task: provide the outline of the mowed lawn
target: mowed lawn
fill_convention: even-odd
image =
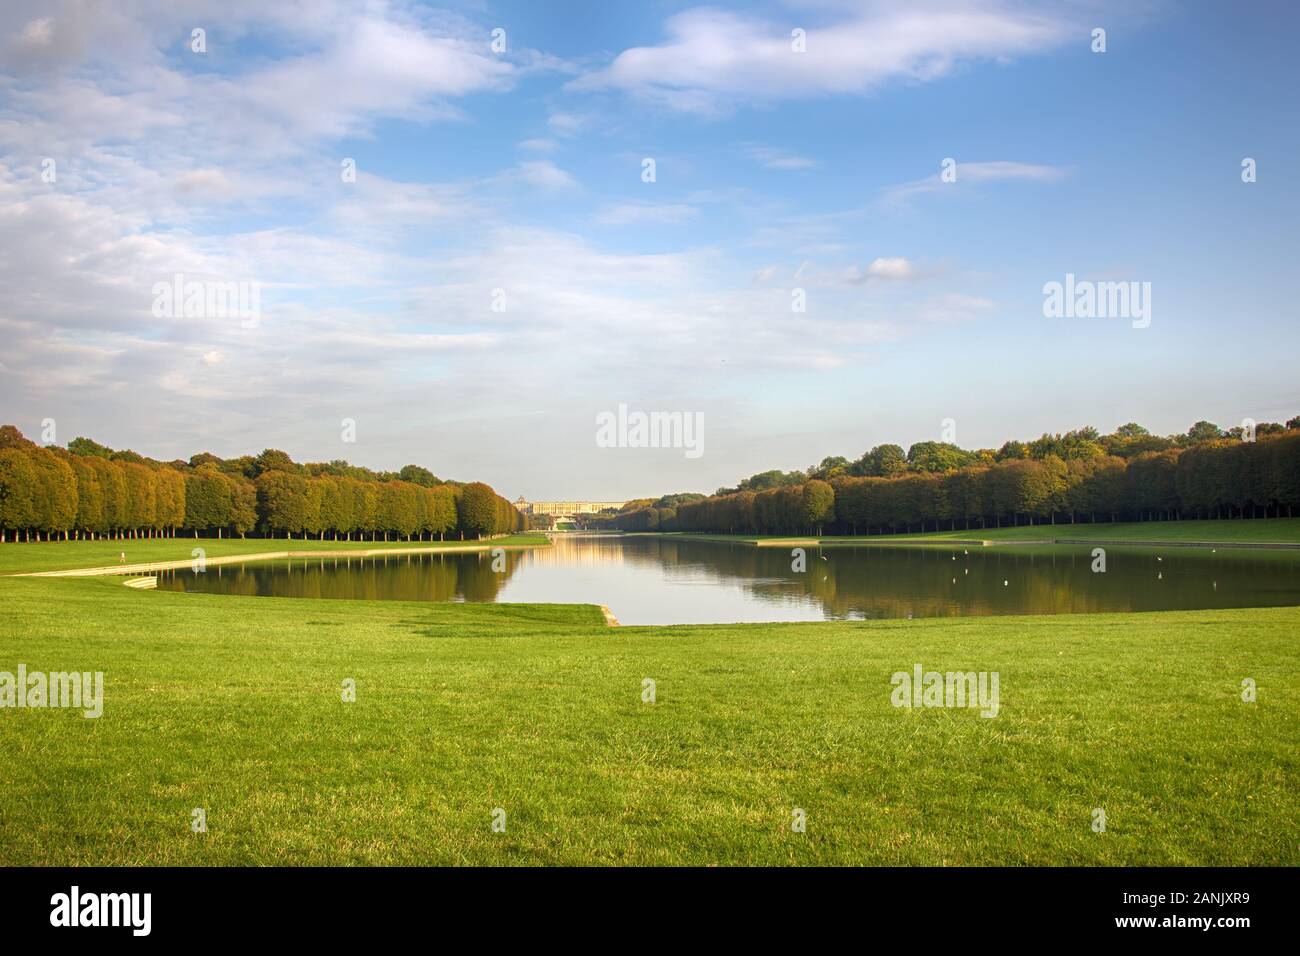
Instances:
[[[1300,543],[1300,518],[1142,522],[1138,523],[1039,524],[978,530],[934,533],[926,537],[982,538],[992,540],[1035,540],[1049,538],[1084,539],[1100,539],[1122,541],[1144,541],[1254,543]]]
[[[0,864],[1300,864],[1300,609],[767,625],[608,628],[595,607],[319,601],[133,591],[110,579],[1,579],[0,670],[103,670],[105,711],[98,721],[63,710],[0,710]],[[927,670],[999,671],[1001,713],[988,720],[974,710],[894,708],[890,675],[919,663]],[[193,808],[206,810],[208,833],[190,832]],[[1257,682],[1257,702],[1241,700],[1243,678]],[[806,812],[806,833],[790,828],[795,807]],[[505,810],[505,833],[492,831],[494,808]],[[356,702],[340,699],[347,678],[356,680]],[[1106,832],[1092,830],[1094,808],[1106,812]],[[656,701],[642,702],[644,679],[655,680]]]
[[[682,536],[731,541],[777,543],[787,540],[800,541],[820,540],[823,545],[942,543],[948,541],[990,540],[995,542],[1048,541],[1055,539],[1120,541],[1138,544],[1145,542],[1195,542],[1241,544],[1300,544],[1300,518],[1144,522],[1138,523],[1036,524],[1007,527],[933,532],[821,537],[806,536],[707,535],[686,534]]]
[[[127,564],[187,560],[192,560],[194,548],[201,548],[207,559],[259,553],[287,551],[303,552],[443,547],[450,548],[481,547],[547,546],[548,540],[544,534],[518,534],[498,538],[436,541],[337,541],[312,538],[241,538],[189,537],[90,541],[10,542],[0,545],[0,574],[111,566],[119,563],[121,555],[125,554]]]

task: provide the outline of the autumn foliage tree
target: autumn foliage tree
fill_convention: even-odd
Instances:
[[[466,486],[441,481],[421,466],[407,465],[400,474],[374,472],[342,461],[300,466],[283,451],[272,449],[226,461],[208,453],[195,454],[187,461],[157,462],[131,451],[117,451],[86,438],[74,438],[67,448],[37,446],[13,426],[0,426],[0,540],[42,540],[54,537],[131,537],[173,535],[179,532],[219,536],[255,532],[276,536],[312,535],[321,538],[440,538],[451,532],[486,536],[524,528],[524,518],[511,503],[483,483]],[[471,489],[466,503],[463,488]]]
[[[465,533],[481,537],[495,532],[498,519],[495,502],[495,494],[489,486],[483,483],[475,482],[464,486],[458,504],[459,527]]]
[[[719,533],[788,534],[819,530],[828,497],[831,514],[824,519],[833,534],[865,534],[1048,523],[1087,521],[1142,521],[1190,518],[1293,516],[1300,505],[1300,421],[1296,427],[1258,432],[1255,442],[1225,436],[1203,422],[1188,432],[1199,441],[1185,447],[1171,440],[1161,447],[1132,425],[1119,440],[1130,457],[1108,454],[1114,436],[1098,436],[1092,428],[1043,438],[994,455],[977,454],[963,467],[857,476],[840,466],[829,483],[813,476],[802,483],[754,492],[731,491],[679,505],[673,518],[677,530]],[[915,459],[939,462],[940,448],[927,446]]]

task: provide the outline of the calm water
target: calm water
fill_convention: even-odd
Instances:
[[[560,535],[552,548],[505,552],[506,570],[494,573],[489,553],[450,553],[370,559],[311,559],[212,566],[200,575],[188,569],[159,573],[159,589],[272,596],[443,601],[606,604],[623,624],[711,623],[1220,608],[1300,604],[1300,553],[1226,550],[1107,548],[1107,573],[1092,573],[1089,546],[958,549],[877,547],[807,549],[807,571],[793,572],[790,550],[668,538]]]

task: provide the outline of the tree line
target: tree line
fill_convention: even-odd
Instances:
[[[259,455],[226,460],[204,452],[185,461],[158,462],[128,450],[118,452],[85,438],[76,438],[66,447],[36,445],[12,425],[0,426],[0,541],[99,538],[173,537],[177,532],[219,536],[314,537],[353,540],[440,539],[447,535],[482,537],[525,529],[525,516],[486,483],[442,481],[422,466],[408,465],[399,472],[377,472],[343,461],[297,464],[283,451],[268,448]]]
[[[1028,442],[1007,442],[1000,450],[967,451],[945,443],[921,442],[904,455],[900,446],[877,446],[855,462],[830,458],[804,472],[764,472],[706,498],[677,501],[673,507],[639,504],[614,518],[611,525],[622,530],[762,534],[869,534],[998,527],[1018,524],[1293,516],[1300,503],[1300,416],[1281,424],[1264,423],[1252,435],[1199,422],[1184,436],[1158,437],[1131,423],[1104,437],[1090,428]]]
[[[610,513],[603,512],[587,519],[585,527],[596,530],[650,531],[675,529],[674,522],[677,510],[682,504],[706,500],[706,496],[698,493],[682,493],[663,496],[657,499],[645,498],[631,500],[625,503],[618,512]]]

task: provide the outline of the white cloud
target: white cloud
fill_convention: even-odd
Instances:
[[[866,269],[866,277],[890,280],[904,280],[914,278],[917,272],[916,268],[908,259],[901,257],[875,258]]]
[[[768,169],[801,171],[816,168],[818,163],[810,158],[789,153],[783,150],[770,147],[758,146],[751,146],[746,149],[747,155],[756,162]]]
[[[1037,10],[1020,3],[943,0],[926,4],[870,4],[841,18],[806,24],[806,53],[792,50],[791,21],[773,22],[711,8],[695,8],[672,16],[665,23],[667,39],[659,45],[630,48],[619,54],[607,67],[570,83],[577,89],[619,89],[651,99],[677,110],[708,113],[743,103],[840,94],[866,94],[891,81],[925,82],[942,77],[967,60],[1003,60],[1020,55],[1041,53],[1065,40],[1070,28],[1057,7]],[[812,11],[804,19],[820,19]]]
[[[885,193],[885,200],[890,203],[903,203],[918,195],[958,189],[965,185],[1004,181],[1055,182],[1065,177],[1068,171],[1064,168],[1048,165],[1009,161],[967,162],[957,161],[955,167],[956,179],[945,183],[938,168],[932,176],[891,187]]]
[[[519,163],[516,168],[517,175],[525,182],[532,186],[549,191],[561,191],[573,189],[577,185],[572,176],[548,160],[533,160]]]
[[[160,157],[183,153],[212,162],[216,155],[248,157],[305,153],[318,139],[368,134],[380,118],[399,118],[416,121],[458,118],[454,99],[473,93],[509,90],[523,74],[549,68],[546,61],[520,55],[526,66],[492,54],[475,26],[401,2],[375,2],[360,7],[345,0],[318,0],[307,15],[296,4],[270,5],[252,0],[199,0],[183,5],[153,0],[118,6],[55,0],[53,15],[27,21],[19,10],[9,30],[0,24],[0,60],[0,75],[39,70],[44,81],[37,87],[14,87],[11,107],[23,121],[39,118],[28,136],[48,152],[63,145],[157,137]],[[203,61],[222,68],[189,70],[174,57],[198,57],[185,46],[192,25],[208,22],[208,52]],[[249,35],[289,54],[232,56],[231,47]],[[13,0],[19,7],[44,8],[52,5]],[[183,136],[163,134],[181,128]],[[238,128],[237,141],[226,134]]]
[[[486,44],[430,35],[393,21],[362,16],[324,50],[285,61],[279,61],[251,75],[237,89],[236,103],[242,101],[245,112],[272,122],[284,122],[303,135],[340,136],[360,131],[368,119],[379,117],[433,118],[449,114],[436,100],[486,90],[503,90],[510,85],[514,69],[509,63],[491,55]]]
[[[553,139],[541,138],[531,138],[519,142],[517,145],[521,149],[537,152],[552,152],[556,149],[558,144]]]
[[[358,174],[355,182],[337,187],[342,198],[330,208],[330,215],[335,221],[354,228],[375,230],[378,239],[385,233],[393,233],[395,227],[418,226],[472,214],[476,210],[469,195],[470,188],[433,184],[400,182],[362,172]]]
[[[549,115],[547,122],[552,131],[561,136],[571,136],[580,131],[587,123],[586,117],[566,112],[554,112]]]
[[[877,278],[881,280],[897,282],[917,278],[918,274],[917,269],[914,264],[900,256],[892,256],[892,258],[871,259],[871,264],[860,274],[857,268],[850,269],[848,276],[850,282],[861,282]]]

